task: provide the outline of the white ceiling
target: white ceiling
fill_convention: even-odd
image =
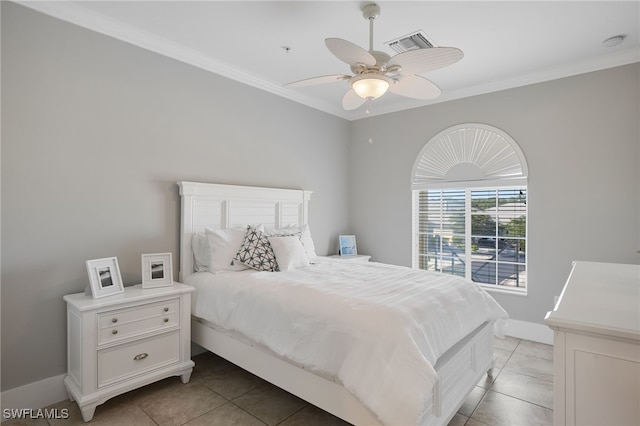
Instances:
[[[349,120],[366,117],[365,106],[353,111],[342,111],[341,100],[348,87],[347,81],[296,89],[282,88],[283,84],[301,79],[330,74],[350,74],[349,66],[333,56],[325,46],[324,39],[330,37],[343,38],[367,49],[369,41],[369,23],[362,16],[362,8],[368,1],[52,1],[41,2],[19,1],[24,5],[62,19],[174,58]],[[374,115],[500,90],[640,61],[640,1],[450,1],[380,1],[381,14],[374,24],[374,48],[395,54],[383,43],[419,30],[423,30],[437,46],[450,46],[462,49],[465,57],[457,64],[422,75],[441,87],[442,95],[434,101],[413,100],[389,93],[373,102],[372,111]],[[604,47],[603,40],[619,34],[626,35],[624,42],[616,47]]]

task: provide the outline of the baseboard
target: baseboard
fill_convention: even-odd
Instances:
[[[554,339],[553,331],[547,326],[542,324],[534,323],[511,319],[509,319],[508,326],[506,334],[509,336],[546,344],[553,345],[553,337]]]
[[[65,375],[63,374],[2,392],[0,396],[1,406],[2,409],[9,409],[30,408],[34,409],[43,408],[59,402],[68,398],[64,383],[64,379]],[[545,325],[510,319],[508,324],[507,335],[518,338],[548,344],[553,344],[553,331]],[[202,348],[196,345],[192,345],[192,356],[204,351]]]
[[[64,384],[65,374],[45,379],[5,391],[0,394],[0,402],[3,413],[5,409],[40,409],[64,400],[69,398]],[[7,420],[3,414],[2,419],[2,421]]]

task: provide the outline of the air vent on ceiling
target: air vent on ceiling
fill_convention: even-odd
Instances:
[[[421,30],[410,34],[393,40],[385,43],[387,45],[395,51],[401,53],[411,50],[434,47],[434,43],[430,41],[426,34]]]

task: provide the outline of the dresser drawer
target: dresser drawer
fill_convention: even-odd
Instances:
[[[114,342],[133,336],[179,325],[179,299],[170,299],[170,300],[142,305],[126,309],[116,310],[104,312],[98,314],[98,345]]]
[[[179,330],[126,344],[104,349],[98,351],[98,388],[106,386],[167,365],[179,362]]]

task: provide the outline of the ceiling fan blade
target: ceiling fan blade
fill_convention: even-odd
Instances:
[[[436,70],[450,65],[462,59],[464,55],[460,49],[449,47],[435,47],[412,50],[398,54],[391,58],[387,64],[387,69],[397,65],[401,67],[400,73],[408,73],[421,73]]]
[[[394,78],[398,82],[390,85],[389,90],[391,92],[403,96],[418,99],[434,99],[441,95],[441,90],[431,81],[423,77],[411,74],[409,75],[400,75]]]
[[[340,60],[350,65],[364,64],[368,66],[373,66],[376,64],[376,60],[374,56],[366,50],[348,41],[337,38],[325,38],[325,43],[329,50]]]
[[[344,96],[342,101],[342,105],[345,110],[352,110],[356,109],[366,102],[366,100],[362,98],[358,95],[356,93],[353,89],[348,90]]]
[[[283,85],[283,87],[293,87],[291,88],[309,86],[323,84],[327,83],[331,83],[342,80],[347,80],[352,77],[349,75],[339,75],[328,75],[315,77],[301,80],[288,83]]]

